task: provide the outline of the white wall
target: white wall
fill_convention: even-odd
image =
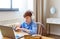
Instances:
[[[23,14],[19,12],[0,12],[0,24],[4,24],[2,25],[6,24],[18,22],[22,22],[23,20],[22,14],[23,16]],[[21,20],[20,21],[20,19],[21,19]]]
[[[34,3],[34,0],[28,0],[28,10],[34,11],[33,10],[33,4],[31,3]],[[31,1],[31,2],[30,3],[30,1]]]
[[[0,26],[2,24],[3,25],[10,24],[18,22],[22,22],[23,20],[23,15],[25,11],[26,11],[28,6],[27,7],[28,3],[27,5],[27,0],[23,0],[25,1],[21,0],[16,2],[18,2],[16,5],[17,8],[18,6],[19,10],[18,12],[14,11],[16,12],[12,11],[7,11],[3,12],[5,11],[1,12],[0,13]]]
[[[33,10],[33,0],[29,1],[31,0],[21,0],[21,1],[17,3],[20,4],[16,6],[19,7],[19,11],[17,12],[15,12],[11,11],[13,12],[9,11],[5,12],[0,12],[0,25],[13,24],[11,23],[21,22],[19,23],[23,22],[24,18],[23,17],[24,12],[28,10],[34,11]]]

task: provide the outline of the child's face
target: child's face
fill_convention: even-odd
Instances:
[[[28,25],[31,21],[31,17],[30,16],[26,16],[25,19],[25,20]]]

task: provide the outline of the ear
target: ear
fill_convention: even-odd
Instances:
[[[32,13],[32,20],[35,20],[35,17]]]

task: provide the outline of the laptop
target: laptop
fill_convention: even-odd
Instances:
[[[8,26],[4,26],[0,25],[0,29],[1,29],[2,36],[11,38],[12,39],[17,39],[23,37],[25,35],[16,34],[14,31],[12,27]]]

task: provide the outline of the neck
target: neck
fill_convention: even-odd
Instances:
[[[27,22],[28,26],[32,21],[32,20],[29,22]]]

